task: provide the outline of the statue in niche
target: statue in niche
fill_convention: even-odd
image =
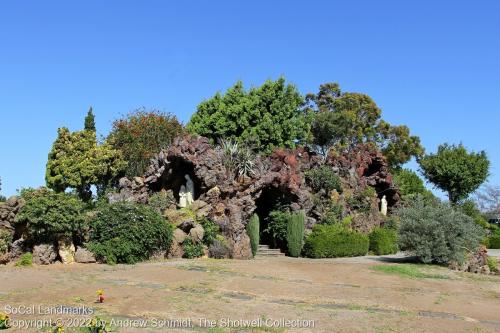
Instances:
[[[195,194],[194,191],[194,184],[192,180],[188,174],[185,175],[186,183],[186,199],[187,205],[191,205],[193,203]]]
[[[179,206],[182,208],[187,207],[187,194],[185,185],[182,185],[179,191]]]
[[[388,202],[387,204],[386,196],[384,195],[381,200],[381,206],[380,211],[382,215],[387,216]]]

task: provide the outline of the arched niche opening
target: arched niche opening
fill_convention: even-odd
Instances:
[[[177,201],[179,201],[179,192],[182,185],[186,185],[185,175],[189,175],[194,184],[194,200],[198,199],[203,188],[201,180],[196,177],[194,170],[194,165],[190,162],[178,157],[169,158],[169,165],[157,182],[150,185],[150,190],[157,193],[163,189],[168,190],[172,190],[174,196]]]
[[[269,185],[262,189],[262,191],[256,202],[255,214],[259,215],[260,227],[260,244],[264,245],[268,245],[272,248],[282,248],[282,250],[286,250],[286,244],[281,244],[275,241],[270,233],[264,231],[269,227],[269,214],[275,210],[290,210],[290,205],[293,203],[298,201],[298,198],[287,189],[286,189]]]

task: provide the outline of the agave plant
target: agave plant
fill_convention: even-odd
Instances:
[[[219,141],[218,148],[222,162],[227,171],[234,174],[237,178],[246,178],[251,176],[255,174],[255,157],[252,151],[247,147],[241,146],[236,142],[231,139],[223,139]]]

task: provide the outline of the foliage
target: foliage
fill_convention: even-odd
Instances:
[[[81,236],[86,230],[84,211],[85,207],[84,203],[75,195],[63,192],[57,193],[46,188],[41,188],[37,189],[25,189],[21,191],[21,196],[26,202],[14,219],[16,224],[26,225],[29,232],[37,241],[43,241],[54,240],[56,236],[65,236],[72,237]]]
[[[382,255],[393,254],[397,253],[398,249],[397,244],[397,234],[395,230],[388,229],[384,228],[380,228],[378,227],[373,230],[369,235],[370,247],[370,251],[374,252],[377,255]]]
[[[314,110],[314,119],[312,123],[313,143],[322,154],[326,155],[331,148],[342,149],[349,149],[361,143],[375,143],[382,151],[392,167],[397,167],[408,161],[413,157],[420,157],[425,152],[417,136],[411,136],[407,126],[392,126],[381,118],[381,111],[376,104],[368,95],[357,93],[341,92],[339,85],[335,83],[327,83],[321,85],[317,94],[310,94],[306,95],[307,110]]]
[[[125,172],[128,177],[138,176],[143,174],[148,166],[151,158],[170,145],[174,138],[183,134],[183,126],[173,114],[165,113],[155,110],[148,111],[144,109],[139,109],[123,118],[114,121],[111,132],[107,139],[113,147],[121,152],[128,163]]]
[[[184,240],[183,244],[184,256],[182,257],[189,259],[197,258],[202,256],[204,252],[203,251],[203,246],[201,243],[197,243],[193,242],[192,238],[188,236]]]
[[[63,127],[58,129],[58,135],[49,154],[46,170],[46,178],[47,186],[57,192],[63,192],[68,188],[74,188],[82,200],[86,201],[90,200],[92,195],[91,186],[95,184],[102,193],[124,169],[127,163],[123,160],[120,152],[112,148],[109,144],[105,143],[101,145],[97,144],[95,131],[79,131],[71,133],[68,129]]]
[[[430,263],[447,264],[451,262],[463,263],[466,253],[476,251],[484,234],[483,229],[474,223],[471,218],[449,205],[442,203],[438,203],[431,205],[424,202],[421,198],[417,198],[410,205],[400,208],[397,213],[401,220],[398,238],[399,244],[401,248],[412,253],[421,261],[425,263]]]
[[[257,252],[260,240],[260,223],[259,218],[257,214],[253,214],[250,219],[246,227],[247,233],[250,239],[250,242],[253,256],[255,256]]]
[[[323,215],[321,222],[323,224],[333,224],[337,223],[342,219],[344,211],[344,208],[342,204],[338,203],[331,202],[328,206],[325,213]]]
[[[475,223],[485,229],[489,229],[489,224],[482,214],[473,200],[465,200],[456,207],[461,210],[464,214],[472,218]]]
[[[199,221],[204,230],[204,232],[203,243],[208,246],[209,246],[216,240],[218,235],[219,235],[220,229],[219,225],[210,219],[209,219],[205,217]]]
[[[324,190],[327,194],[334,190],[341,194],[342,192],[341,182],[339,176],[335,173],[331,167],[324,165],[317,168],[315,168],[305,173],[306,179],[313,190],[317,192]]]
[[[217,148],[221,157],[223,164],[227,171],[233,173],[238,177],[249,177],[255,174],[255,156],[251,150],[251,149],[244,145],[241,145],[231,139],[221,139]]]
[[[287,238],[288,254],[293,257],[299,257],[301,253],[304,242],[305,217],[304,212],[294,213],[290,215],[290,219],[287,225]]]
[[[88,333],[106,333],[111,331],[107,322],[99,317],[98,318],[97,316],[92,318],[90,322],[87,326],[86,328]]]
[[[372,267],[376,271],[382,272],[387,274],[396,275],[413,279],[448,279],[450,278],[446,275],[424,272],[421,264],[396,264],[392,265],[377,265]]]
[[[90,241],[86,247],[95,254],[97,258],[109,264],[122,263],[132,264],[148,259],[152,253],[159,251],[166,251],[170,246],[172,239],[173,229],[172,225],[152,209],[145,205],[136,204],[125,202],[119,202],[111,204],[103,204],[99,207],[90,222]]]
[[[274,81],[268,80],[261,86],[245,90],[241,80],[223,94],[217,93],[210,99],[204,101],[198,105],[196,113],[192,117],[187,126],[189,132],[207,137],[214,143],[223,138],[232,139],[240,143],[246,143],[251,142],[253,147],[258,151],[269,153],[276,147],[294,147],[298,141],[306,140],[309,132],[309,124],[308,117],[301,108],[304,100],[294,85],[286,84],[284,77]]]
[[[212,243],[209,247],[209,254],[211,258],[220,259],[222,259],[229,258],[230,254],[229,247],[228,249],[227,241],[220,235],[218,235],[218,236]]]
[[[342,228],[337,225],[316,225],[313,229],[312,233],[307,237],[304,247],[304,252],[308,258],[327,258],[353,256],[361,256],[366,254],[369,249],[369,240],[367,236],[360,233]]]
[[[421,168],[424,176],[432,183],[439,188],[448,193],[449,201],[455,204],[462,200],[466,199],[471,193],[478,189],[488,176],[490,163],[484,151],[478,153],[472,152],[469,153],[463,145],[455,145],[443,144],[438,147],[437,153],[424,156],[419,162]]]
[[[9,315],[2,312],[0,312],[0,330],[8,329],[10,327],[9,324],[10,319]]]
[[[267,218],[267,228],[263,232],[269,234],[273,240],[274,246],[280,248],[286,249],[287,224],[290,219],[290,213],[286,211],[275,210],[270,212]]]
[[[32,266],[33,264],[33,257],[32,253],[28,252],[21,255],[20,259],[16,262],[15,266],[21,267]]]
[[[426,188],[422,179],[413,171],[409,169],[400,168],[392,171],[394,184],[399,190],[403,201],[411,200],[418,195],[423,196],[428,202],[435,200],[435,198],[431,191]]]
[[[148,200],[148,205],[153,209],[160,214],[163,214],[164,211],[177,203],[172,193],[164,190],[160,191],[155,193],[150,196]]]
[[[372,201],[372,199],[376,196],[376,192],[374,188],[368,186],[360,192],[353,193],[355,194],[347,198],[347,202],[351,209],[355,210],[362,213],[366,213],[370,212]]]
[[[497,270],[497,263],[496,258],[489,256],[487,258],[487,264],[490,271],[491,272],[496,272]]]
[[[95,118],[92,107],[90,107],[84,122],[84,130],[89,131],[96,132]]]
[[[3,229],[0,229],[0,256],[8,252],[9,246],[12,242],[13,238],[11,232],[7,230]]]
[[[488,238],[489,246],[488,248],[491,249],[500,249],[500,234],[496,234],[492,235]]]

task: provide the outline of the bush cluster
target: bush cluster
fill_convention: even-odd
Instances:
[[[471,218],[447,204],[442,203],[428,204],[421,198],[417,198],[407,206],[399,209],[397,213],[401,219],[401,223],[398,236],[399,244],[401,248],[412,253],[421,261],[425,263],[430,263],[447,264],[451,262],[456,262],[460,263],[464,261],[467,252],[475,252],[484,236],[484,232],[482,228],[475,224]]]
[[[335,190],[339,193],[343,193],[342,192],[341,182],[339,176],[335,173],[331,167],[324,165],[306,172],[305,176],[308,183],[315,192],[319,192],[323,189],[327,195],[330,191]]]
[[[38,189],[26,189],[21,192],[21,196],[25,199],[26,203],[15,217],[15,223],[19,225],[26,225],[27,229],[36,242],[50,241],[54,240],[57,236],[80,237],[86,230],[85,216],[84,215],[85,205],[77,196],[63,192],[57,193],[51,190],[44,188]]]
[[[340,257],[359,256],[366,255],[369,249],[369,240],[367,236],[357,232],[345,229],[338,225],[316,225],[312,232],[306,240],[304,247],[305,256],[312,258],[325,258]]]
[[[388,229],[384,228],[376,228],[369,234],[370,246],[370,251],[374,252],[377,255],[382,255],[393,254],[397,253],[398,249],[397,242],[397,234],[395,230]]]
[[[498,233],[493,235],[488,238],[488,248],[493,249],[500,249],[500,233]]]
[[[184,258],[191,259],[201,257],[203,254],[203,244],[194,242],[190,236],[186,237],[183,243],[184,257]]]
[[[268,233],[271,237],[273,241],[273,246],[277,248],[286,249],[287,225],[290,219],[290,213],[286,211],[279,210],[275,210],[270,212],[267,218],[268,225],[264,232]]]
[[[161,251],[166,251],[170,247],[173,231],[173,226],[152,209],[145,205],[122,202],[110,204],[104,204],[98,207],[97,211],[90,223],[90,241],[87,245],[88,249],[94,253],[98,259],[109,264],[122,263],[132,264],[143,260],[147,260],[154,252]]]
[[[0,256],[8,252],[9,245],[12,243],[12,235],[10,231],[2,229],[0,229]]]

